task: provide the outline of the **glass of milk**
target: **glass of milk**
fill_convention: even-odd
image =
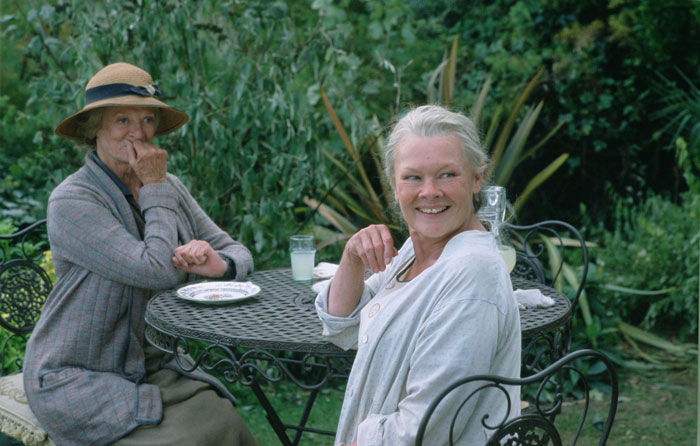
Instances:
[[[292,269],[292,274],[295,281],[310,283],[313,277],[313,270],[315,263],[315,257],[316,247],[314,239],[312,235],[295,235],[290,237],[290,250]]]

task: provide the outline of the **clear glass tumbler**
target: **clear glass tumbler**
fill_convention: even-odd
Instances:
[[[483,222],[488,222],[491,227],[489,229],[497,235],[498,233],[498,229],[503,222],[505,217],[506,205],[506,197],[505,188],[501,186],[486,186],[482,188],[485,197],[485,201],[480,209],[477,213],[477,218]]]
[[[315,257],[316,247],[314,237],[310,235],[295,235],[290,238],[290,252],[293,278],[295,281],[311,283],[313,276],[313,269],[315,265]]]

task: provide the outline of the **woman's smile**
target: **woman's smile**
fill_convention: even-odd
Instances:
[[[426,208],[428,207],[422,208],[417,208],[419,212],[427,214],[437,214],[441,213],[445,211],[450,207],[446,206],[442,206],[444,207],[430,208]]]

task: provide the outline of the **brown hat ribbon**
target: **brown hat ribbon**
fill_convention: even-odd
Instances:
[[[147,97],[160,97],[162,96],[156,84],[144,86],[136,86],[124,83],[115,83],[113,84],[107,84],[91,88],[85,91],[86,105],[98,101],[111,98],[130,95],[135,95]]]

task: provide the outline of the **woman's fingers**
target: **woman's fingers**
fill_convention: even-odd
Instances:
[[[393,244],[393,239],[389,230],[385,225],[372,225],[363,229],[354,235],[349,242],[356,256],[360,258],[365,266],[374,272],[383,271],[397,252]]]
[[[199,240],[193,240],[174,249],[173,262],[175,267],[189,273],[195,274],[208,277],[220,277],[225,274],[228,266],[224,259],[214,250],[208,242]]]
[[[174,249],[174,258],[178,260],[178,262],[183,263],[186,267],[188,264],[199,265],[204,264],[208,260],[211,250],[213,253],[213,250],[207,241],[193,240],[185,244]]]
[[[384,240],[380,232],[376,226],[369,226],[365,239],[368,243],[366,251],[367,259],[373,267],[371,269],[375,272],[384,270],[386,266],[384,254],[385,248]]]
[[[160,182],[165,182],[167,167],[167,152],[149,143],[139,140],[132,141],[134,155],[133,160],[130,156],[130,165],[143,184],[148,184]]]

